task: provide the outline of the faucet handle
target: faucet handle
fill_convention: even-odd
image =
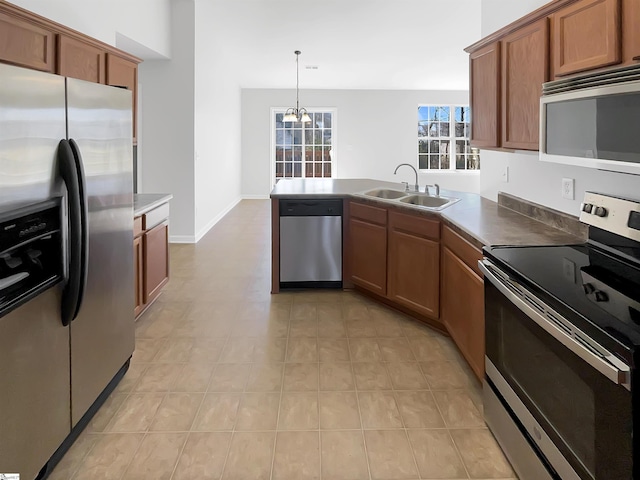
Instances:
[[[425,185],[425,193],[429,195],[429,187],[434,187],[435,189],[435,196],[438,197],[439,197],[440,193],[440,188],[438,184],[436,183],[432,184],[434,185]]]

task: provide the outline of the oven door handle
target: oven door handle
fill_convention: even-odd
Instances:
[[[505,277],[504,281],[491,271],[498,268],[489,261],[485,259],[478,262],[479,268],[487,279],[510,301],[546,332],[563,345],[615,384],[621,385],[630,391],[630,368],[610,353],[600,356],[595,354],[578,341],[556,325],[553,321],[548,319],[509,288],[505,283],[507,281],[513,284],[513,288],[527,292],[530,297],[537,298],[500,270],[501,275]],[[536,304],[544,304],[540,300],[536,299]],[[580,334],[584,339],[588,338],[584,333]],[[560,317],[557,313],[553,312],[555,317]],[[601,346],[599,350],[605,350]]]

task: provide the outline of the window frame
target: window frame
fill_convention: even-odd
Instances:
[[[447,174],[480,175],[480,168],[476,169],[459,169],[455,168],[456,163],[455,154],[452,157],[451,151],[455,145],[455,140],[463,137],[455,137],[455,107],[466,107],[470,109],[470,105],[461,103],[435,103],[419,103],[417,108],[424,107],[447,107],[450,109],[449,126],[449,137],[423,137],[429,139],[448,139],[450,147],[449,169],[426,169],[420,168],[420,148],[419,146],[421,137],[417,136],[416,147],[416,164],[418,173],[441,174]],[[470,143],[471,136],[467,137]],[[419,120],[416,120],[417,127]]]
[[[338,178],[338,156],[337,152],[338,136],[337,130],[338,120],[337,107],[305,107],[309,114],[318,113],[331,113],[331,177],[305,177],[305,167],[302,168],[302,177],[279,177],[282,178]],[[288,107],[271,107],[270,110],[270,176],[272,189],[275,186],[278,179],[276,176],[276,132],[275,117],[277,113],[285,113]],[[304,144],[303,142],[303,156],[304,154]],[[302,162],[304,165],[304,157]]]

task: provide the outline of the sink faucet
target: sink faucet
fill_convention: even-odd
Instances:
[[[429,187],[434,187],[435,189],[435,196],[438,197],[439,197],[440,193],[440,188],[438,184],[436,183],[432,184],[434,185],[426,185],[425,188],[425,193],[428,194],[429,194]]]
[[[410,164],[406,163],[403,163],[398,165],[394,171],[394,175],[396,174],[398,169],[402,166],[407,166],[413,169],[413,170],[415,174],[415,181],[414,190],[415,192],[419,192],[418,178],[418,173],[414,166]],[[405,191],[409,192],[409,187],[408,183],[402,182],[406,184]]]

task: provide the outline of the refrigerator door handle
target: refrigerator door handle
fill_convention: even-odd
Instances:
[[[88,203],[86,185],[86,180],[81,153],[77,144],[74,139],[69,139],[69,143],[73,152],[79,187],[79,193],[81,221],[80,229],[81,233],[81,248],[80,287],[77,299],[76,308],[72,320],[76,318],[82,305],[85,291],[88,274],[89,242],[88,234],[89,230],[88,225]]]
[[[68,191],[69,225],[69,276],[62,293],[61,310],[62,324],[66,326],[74,319],[78,312],[84,287],[84,278],[83,266],[86,267],[86,256],[83,263],[83,223],[86,223],[86,216],[82,211],[81,190],[74,152],[69,141],[64,139],[59,142],[58,153],[58,169]],[[84,230],[86,231],[86,224]]]

